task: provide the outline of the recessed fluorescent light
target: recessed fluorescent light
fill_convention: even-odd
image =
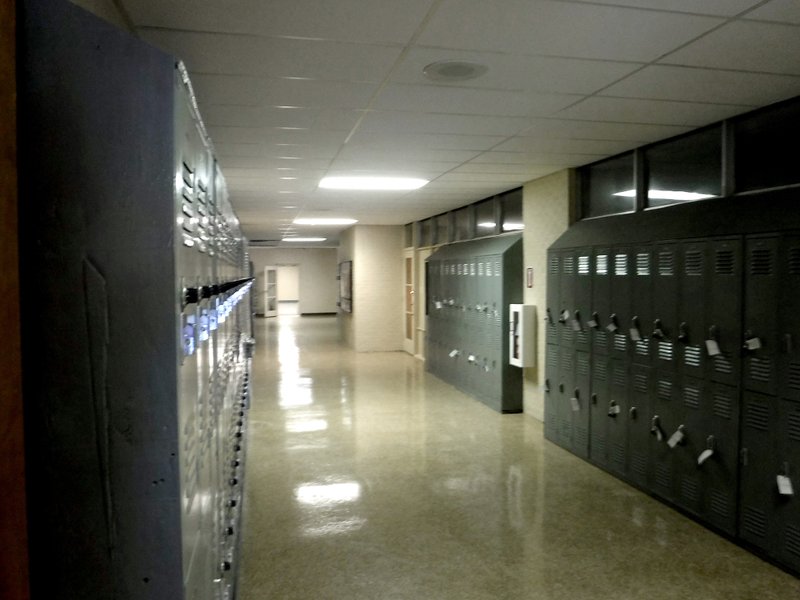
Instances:
[[[521,223],[504,223],[502,227],[503,231],[514,231],[523,230],[525,226]]]
[[[493,222],[482,222],[477,224],[478,227],[483,228],[493,228],[497,225]]]
[[[429,182],[428,180],[416,178],[396,177],[325,177],[319,182],[319,187],[329,189],[358,190],[380,190],[384,191],[405,190],[413,190],[421,188]]]
[[[280,177],[281,180],[296,180],[299,178],[295,177]]]
[[[299,225],[350,225],[356,223],[357,219],[343,218],[298,218],[294,219],[293,223]]]
[[[689,201],[712,198],[716,195],[691,192],[667,190],[658,190],[652,189],[648,191],[648,198],[662,200]],[[626,190],[626,191],[615,193],[614,196],[629,197],[636,197],[636,190]]]
[[[326,240],[328,238],[320,237],[288,237],[283,239],[280,241],[287,242],[321,242]]]

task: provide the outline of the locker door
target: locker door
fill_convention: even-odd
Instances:
[[[560,301],[557,317],[559,324],[559,342],[562,347],[574,348],[575,333],[572,323],[574,315],[576,278],[576,261],[575,252],[571,250],[566,250],[561,253],[561,270],[559,300]]]
[[[561,346],[559,354],[560,358],[559,379],[557,403],[558,425],[559,430],[558,443],[563,447],[571,450],[572,446],[573,433],[572,426],[572,408],[570,400],[575,388],[575,353],[572,349]]]
[[[591,270],[592,256],[591,248],[586,248],[576,252],[577,273],[575,283],[574,295],[575,301],[573,306],[570,325],[574,331],[574,340],[575,348],[582,351],[589,351],[591,347],[591,329],[588,324],[591,319],[590,309],[592,300],[592,274]]]
[[[592,301],[591,312],[587,317],[587,323],[592,330],[592,347],[595,354],[607,355],[609,351],[609,341],[612,335],[606,328],[609,323],[608,318],[610,314],[610,284],[611,280],[610,257],[611,253],[609,248],[597,248],[594,252],[594,262],[592,290]]]
[[[652,286],[653,282],[652,270],[653,254],[652,248],[648,246],[634,248],[634,273],[632,279],[632,295],[631,318],[622,326],[628,335],[633,349],[633,361],[638,364],[651,365],[651,337],[653,318]]]
[[[630,411],[630,382],[628,365],[626,361],[617,359],[609,359],[609,371],[610,397],[607,403],[608,450],[610,469],[621,477],[627,477],[628,461],[628,432],[631,420],[639,417]]]
[[[800,235],[787,236],[783,239],[780,258],[781,266],[781,271],[779,291],[779,337],[779,389],[781,397],[793,400],[800,401]]]
[[[555,443],[559,444],[559,418],[557,401],[559,397],[558,387],[560,383],[560,368],[559,346],[550,344],[546,346],[544,399],[545,403],[545,422],[544,427],[545,437],[549,440]]]
[[[707,244],[701,241],[681,243],[679,250],[679,263],[677,267],[680,279],[676,339],[678,343],[678,360],[679,370],[684,377],[704,378],[707,368],[707,352],[705,342],[707,334],[706,315],[706,306],[708,262],[707,256],[708,252]]]
[[[650,471],[649,455],[651,430],[651,401],[652,377],[650,368],[642,365],[631,365],[632,391],[631,404],[628,415],[628,468],[627,475],[628,479],[643,487],[648,487]]]
[[[559,326],[558,322],[560,306],[560,265],[560,254],[556,251],[548,251],[548,270],[546,295],[547,295],[545,314],[544,318],[546,331],[545,335],[547,344],[558,344],[559,340],[558,336]]]
[[[572,413],[572,451],[577,455],[583,458],[589,458],[590,426],[590,408],[591,404],[590,393],[590,356],[588,352],[575,351],[575,367],[574,388],[571,393],[570,400],[570,409]]]
[[[653,346],[653,358],[655,366],[661,370],[676,371],[676,349],[678,329],[679,284],[678,271],[679,245],[674,243],[656,244],[654,255],[655,265],[653,280],[653,322],[649,324],[651,333],[651,342]]]
[[[705,409],[705,428],[699,433],[700,441],[705,440],[705,448],[712,448],[715,453],[698,468],[703,472],[704,494],[703,516],[706,520],[724,531],[734,534],[736,526],[738,478],[739,468],[739,429],[740,423],[739,388],[715,383],[706,388],[709,392]],[[708,436],[714,436],[709,441]]]
[[[800,403],[782,400],[779,407],[780,424],[779,457],[781,462],[779,474],[788,476],[793,484],[794,496],[779,496],[780,525],[782,530],[779,540],[779,558],[793,569],[800,569],[800,500],[798,496],[800,492]]]
[[[680,403],[676,396],[678,389],[674,379],[674,374],[667,371],[650,371],[654,376],[654,393],[651,400],[652,404],[652,411],[650,419],[650,457],[652,468],[651,489],[661,497],[674,502],[678,498],[676,480],[676,466],[680,465],[680,452],[684,449],[679,445],[672,446],[668,443],[670,439],[681,427],[686,428],[683,419],[683,412],[680,408]]]
[[[710,262],[706,322],[708,329],[706,333],[707,338],[714,338],[720,348],[720,353],[712,357],[709,363],[711,380],[730,385],[738,385],[741,371],[741,351],[742,345],[741,322],[741,299],[742,245],[739,239],[712,240],[708,245]]]
[[[631,311],[631,301],[632,285],[630,248],[614,248],[613,255],[613,275],[611,279],[610,313],[606,329],[609,333],[612,357],[627,360],[629,353],[629,328],[632,316]]]
[[[777,319],[778,281],[779,275],[777,254],[779,241],[778,236],[754,237],[746,239],[746,265],[744,293],[744,322],[743,343],[744,349],[743,380],[745,389],[773,395],[777,393]]]
[[[590,458],[592,462],[604,468],[609,468],[609,416],[613,413],[613,417],[618,417],[617,411],[622,409],[612,409],[610,392],[609,371],[609,359],[603,355],[593,355],[592,360],[591,395],[589,400],[591,441],[590,445]]]
[[[685,378],[683,383],[678,400],[681,404],[682,416],[681,423],[685,424],[686,438],[683,444],[678,450],[676,465],[676,502],[679,506],[692,513],[699,516],[703,511],[703,481],[709,468],[705,463],[702,468],[698,468],[697,459],[705,448],[707,436],[711,434],[707,427],[704,411],[706,403],[704,383],[701,379]]]

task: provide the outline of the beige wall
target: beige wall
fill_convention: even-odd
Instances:
[[[340,317],[342,341],[358,352],[379,351],[397,351],[403,349],[403,320],[404,316],[403,299],[403,226],[363,226],[359,225],[346,230],[340,238],[339,261],[353,260],[353,314],[342,313]]]
[[[547,249],[568,227],[573,220],[574,171],[565,170],[528,183],[523,187],[524,253],[524,268],[532,267],[534,271],[534,287],[524,289],[524,303],[537,306],[537,315],[535,321],[537,354],[535,367],[525,369],[523,394],[524,402],[524,412],[540,420],[544,420],[544,406],[543,393],[545,354],[545,339],[542,327],[546,302],[546,257]]]
[[[81,7],[112,24],[124,30],[131,31],[127,16],[120,8],[118,4],[115,0],[71,0],[72,3]]]

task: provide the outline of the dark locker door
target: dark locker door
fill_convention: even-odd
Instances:
[[[574,302],[570,325],[574,332],[574,342],[576,350],[587,351],[591,350],[591,329],[588,324],[591,319],[592,287],[592,256],[591,247],[576,251],[576,275],[574,293]]]
[[[559,395],[558,389],[560,382],[560,359],[559,352],[560,348],[556,345],[546,345],[544,398],[545,402],[544,410],[545,416],[544,432],[547,439],[555,443],[559,443],[559,433],[558,429],[559,423],[558,407],[557,402]]]
[[[624,328],[628,334],[633,353],[633,361],[638,364],[651,365],[651,336],[653,317],[653,303],[652,299],[653,281],[653,252],[651,247],[638,247],[634,249],[633,264],[632,288],[631,319],[625,323]]]
[[[742,416],[741,471],[739,519],[739,537],[773,555],[777,555],[779,527],[777,522],[779,497],[777,493],[776,478],[779,468],[775,436],[773,432],[777,425],[777,406],[774,398],[769,396],[752,392],[744,392],[742,396],[743,407]]]
[[[575,301],[575,290],[577,275],[575,250],[566,250],[561,253],[561,267],[559,301],[560,302],[558,312],[556,316],[559,323],[559,342],[562,347],[574,348],[575,332],[573,328],[573,316]]]
[[[560,255],[558,251],[550,250],[548,253],[548,267],[546,296],[547,296],[544,320],[545,324],[545,336],[547,344],[559,344],[559,339],[558,335],[560,326],[558,322],[560,306],[560,274],[561,270]]]
[[[710,369],[710,380],[731,385],[738,385],[740,378],[742,341],[741,326],[741,318],[742,244],[740,239],[711,240],[708,244],[710,262],[706,320],[707,328],[706,339],[712,339],[718,344],[720,352],[711,358],[707,364]]]
[[[649,367],[633,364],[630,369],[630,374],[632,380],[630,406],[627,417],[628,429],[627,435],[628,445],[628,466],[627,477],[636,484],[647,488],[650,478],[650,463],[649,459],[651,428],[652,374]]]
[[[586,320],[587,324],[592,330],[592,345],[594,354],[608,355],[611,335],[606,328],[609,323],[611,297],[610,293],[611,271],[611,253],[609,248],[597,248],[594,252],[594,256],[591,311]]]
[[[607,356],[595,354],[592,359],[591,395],[589,401],[591,439],[590,444],[590,458],[592,462],[604,468],[609,468],[609,416],[618,417],[622,407],[615,409],[611,406],[609,360]]]
[[[781,270],[779,308],[779,383],[780,395],[784,398],[800,401],[800,236],[792,235],[784,237],[780,256]]]
[[[743,380],[745,389],[771,394],[777,394],[777,338],[778,284],[779,280],[778,253],[779,238],[777,236],[759,237],[753,236],[746,239],[746,264],[744,294],[744,329],[742,341],[744,355],[743,368]]]
[[[672,371],[676,370],[676,350],[678,330],[679,284],[678,270],[679,262],[679,245],[674,243],[655,245],[654,256],[655,266],[653,276],[653,322],[649,324],[654,365],[659,369]]]
[[[639,418],[639,416],[631,414],[630,397],[630,380],[629,367],[626,360],[618,359],[609,359],[609,398],[607,402],[608,453],[610,470],[622,477],[627,477],[628,461],[628,432],[631,420]]]
[[[779,409],[780,421],[779,458],[781,462],[779,474],[789,477],[793,487],[794,495],[779,495],[780,522],[782,530],[780,538],[779,558],[788,565],[797,570],[800,569],[800,403],[782,400]]]
[[[567,449],[572,449],[573,430],[572,426],[573,412],[570,400],[575,387],[575,353],[573,349],[561,346],[559,350],[560,363],[559,368],[559,380],[557,400],[558,428],[558,438],[557,443]]]
[[[695,515],[701,515],[703,511],[703,486],[705,475],[709,468],[705,458],[703,467],[699,468],[697,459],[705,448],[707,436],[711,434],[708,427],[705,409],[707,403],[703,380],[694,378],[683,378],[680,395],[677,399],[681,405],[682,416],[681,423],[685,425],[686,438],[678,450],[676,465],[676,504]]]
[[[612,266],[610,312],[605,330],[609,332],[612,357],[627,360],[629,355],[629,329],[631,318],[632,263],[629,248],[614,248]]]
[[[705,378],[707,353],[705,341],[707,333],[706,316],[706,300],[708,280],[708,248],[706,243],[701,241],[691,241],[680,244],[678,271],[679,275],[678,324],[676,335],[678,353],[677,355],[679,371],[684,377]]]
[[[673,444],[673,435],[677,435],[679,430],[685,432],[685,425],[674,374],[668,371],[653,371],[653,394],[651,398],[650,431],[650,457],[652,472],[651,489],[663,498],[674,502],[678,496],[677,487],[676,466],[680,466],[680,453],[683,449],[681,444]]]
[[[574,388],[571,392],[570,399],[570,408],[572,412],[572,451],[577,455],[583,458],[589,458],[590,428],[590,408],[591,404],[590,391],[591,372],[590,367],[590,357],[589,352],[575,351],[575,365]]]

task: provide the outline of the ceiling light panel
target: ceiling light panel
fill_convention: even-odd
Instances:
[[[330,176],[320,180],[319,187],[326,189],[353,190],[395,191],[404,190],[414,190],[424,186],[428,183],[428,180],[418,178],[404,177],[378,176]]]
[[[292,223],[299,225],[326,226],[347,225],[351,225],[357,223],[357,219],[343,218],[296,218]]]
[[[445,114],[429,114],[382,111],[368,113],[361,126],[366,132],[395,133],[428,133],[511,136],[517,133],[528,125],[527,119],[520,117],[477,116]]]

